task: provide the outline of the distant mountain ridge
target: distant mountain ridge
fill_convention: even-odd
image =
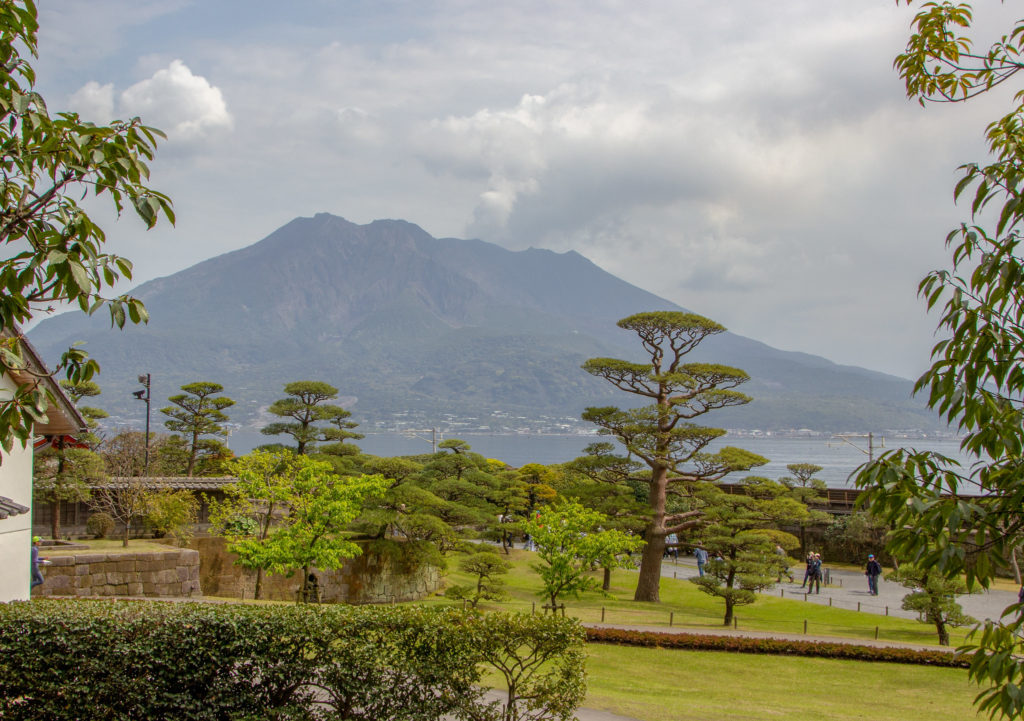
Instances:
[[[378,220],[362,226],[323,212],[311,218],[296,218],[259,242],[143,284],[134,291],[150,310],[150,325],[114,332],[105,318],[72,313],[45,320],[29,333],[31,340],[50,361],[72,342],[80,341],[102,365],[100,405],[113,412],[137,416],[142,409],[129,401],[137,373],[151,372],[157,384],[153,398],[167,398],[183,383],[206,379],[224,384],[226,393],[240,403],[231,415],[240,420],[280,396],[284,382],[316,378],[337,386],[358,419],[371,422],[407,412],[424,416],[480,417],[497,410],[529,418],[541,415],[576,416],[588,405],[627,404],[633,399],[579,370],[584,359],[596,356],[641,358],[635,337],[615,327],[616,320],[639,311],[682,308],[609,274],[578,253],[532,249],[514,252],[479,240],[437,239],[405,220]],[[708,415],[710,424],[736,428],[846,430],[942,427],[936,416],[910,397],[911,381],[864,369],[838,365],[814,355],[782,351],[728,332],[704,342],[698,357],[741,367],[753,377],[743,390],[756,398],[753,404]]]

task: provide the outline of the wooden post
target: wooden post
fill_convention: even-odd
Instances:
[[[605,607],[601,607],[601,623],[605,623]]]
[[[532,604],[531,615],[535,615],[535,611],[536,605],[535,600]]]
[[[859,600],[857,603],[857,611],[860,612],[861,610],[861,603]]]
[[[675,570],[673,573],[673,578],[674,580],[677,579],[677,573]]]
[[[878,640],[879,634],[879,628],[877,625],[875,628],[875,634],[874,636],[875,640]]]
[[[889,608],[887,605],[885,608],[885,616],[889,616]]]
[[[734,630],[737,629],[738,629],[738,617],[734,615]]]
[[[784,589],[780,589],[780,598],[784,598]]]
[[[829,606],[832,607],[833,603],[833,598],[831,597],[829,597]]]
[[[670,611],[669,628],[673,627],[674,621],[674,611],[672,611],[671,613]]]
[[[808,621],[805,619],[803,622],[803,632],[805,636],[807,633],[808,625]]]

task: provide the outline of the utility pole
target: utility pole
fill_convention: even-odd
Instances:
[[[873,461],[874,443],[874,435],[870,432],[866,434],[833,434],[832,439],[839,440],[853,447],[869,456],[869,461]],[[866,438],[868,442],[868,448],[865,450],[850,440],[852,438]],[[880,439],[880,447],[884,448],[884,435]]]
[[[420,439],[425,441],[429,440],[424,436],[418,434],[423,433],[431,433],[429,441],[432,447],[432,453],[437,453],[437,442],[438,428],[432,428],[430,429],[410,429],[403,432],[407,437]]]
[[[143,401],[146,405],[145,445],[144,464],[144,471],[143,476],[148,476],[150,437],[150,420],[151,398],[151,377],[148,372],[147,374],[137,376],[138,382],[142,384],[145,388],[135,391],[132,395],[138,400]]]

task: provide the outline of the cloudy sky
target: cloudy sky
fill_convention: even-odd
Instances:
[[[169,135],[153,165],[152,185],[174,198],[178,226],[145,233],[133,218],[110,227],[111,248],[135,261],[137,282],[170,274],[211,256],[252,244],[296,216],[328,211],[358,223],[402,217],[435,236],[474,237],[515,249],[534,247],[578,251],[613,274],[773,346],[915,378],[926,366],[935,324],[916,297],[916,284],[928,270],[945,265],[944,233],[963,219],[951,196],[958,164],[981,158],[983,125],[1008,105],[1006,92],[967,106],[920,106],[907,100],[891,62],[905,43],[912,11],[889,0],[729,0],[585,0],[492,2],[479,0],[43,0],[38,83],[52,110],[74,110],[95,122],[138,115]],[[1004,18],[981,19],[997,29]]]

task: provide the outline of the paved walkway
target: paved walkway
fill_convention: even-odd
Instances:
[[[820,593],[807,595],[800,585],[804,570],[802,564],[791,568],[796,582],[790,582],[785,579],[765,594],[788,598],[795,598],[813,603],[876,614],[915,619],[918,614],[902,609],[902,599],[911,591],[900,584],[879,579],[879,596],[869,594],[866,576],[861,572],[824,567],[829,572],[831,585],[822,585]],[[998,619],[1007,606],[1017,602],[1017,594],[1010,591],[990,590],[956,597],[965,612],[980,621],[987,619]],[[670,559],[665,559],[662,566],[662,576],[684,579],[697,574],[695,559],[681,556],[676,564]]]

